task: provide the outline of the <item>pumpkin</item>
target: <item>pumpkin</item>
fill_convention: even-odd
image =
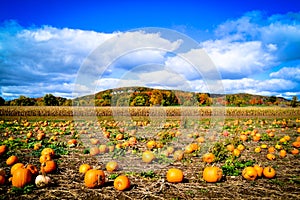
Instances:
[[[269,166],[267,167],[265,167],[263,171],[263,175],[267,178],[271,178],[275,177],[276,173],[275,169]]]
[[[237,147],[238,150],[243,151],[245,148],[245,146],[241,144],[240,143]]]
[[[241,153],[239,149],[234,149],[232,153],[234,156],[239,157]]]
[[[50,173],[56,170],[57,167],[55,161],[51,160],[47,161],[43,163],[42,162],[41,168],[41,172],[44,173]]]
[[[109,161],[106,165],[106,169],[108,172],[112,172],[117,170],[118,168],[119,167],[117,162],[115,161]]]
[[[24,168],[24,164],[22,163],[18,163],[14,164],[11,168],[11,174],[12,174],[19,168]]]
[[[86,187],[90,188],[94,188],[99,186],[103,186],[105,182],[105,175],[103,171],[98,169],[90,169],[92,170],[88,170],[85,174],[84,181]]]
[[[282,149],[281,151],[280,149],[279,156],[282,158],[286,157],[287,153],[286,150]]]
[[[261,177],[263,172],[263,167],[262,167],[258,165],[254,165],[254,169],[256,170],[258,178],[259,177]]]
[[[248,139],[247,135],[241,135],[240,138],[241,141],[246,141]]]
[[[39,157],[41,158],[39,159],[40,163],[43,163],[47,161],[52,160],[51,156],[49,154],[45,154]]]
[[[267,159],[270,160],[275,160],[276,158],[277,157],[273,154],[270,153],[266,155]]]
[[[144,153],[143,151],[142,158],[143,162],[147,163],[151,163],[155,158],[155,156],[153,152],[149,151],[145,151]]]
[[[36,166],[31,164],[28,164],[26,167],[26,169],[29,169],[33,176],[34,174],[34,176],[38,175],[39,172]]]
[[[151,141],[148,141],[146,145],[148,149],[152,149],[156,147],[156,142],[153,140],[149,140]]]
[[[77,142],[77,140],[75,139],[72,139],[68,140],[67,144],[71,147],[76,146]]]
[[[28,169],[21,167],[17,169],[16,169],[13,174],[12,179],[12,186],[20,188],[23,188],[25,185],[30,183],[32,179],[32,175],[29,169]]]
[[[84,174],[89,170],[93,168],[88,164],[83,164],[81,165],[80,165],[79,169],[79,173]]]
[[[90,150],[90,155],[93,156],[97,155],[101,152],[100,151],[98,147],[91,147]]]
[[[206,153],[205,155],[204,153],[202,160],[203,158],[203,162],[210,163],[212,163],[213,162],[215,158],[214,154],[210,153]]]
[[[226,147],[227,150],[231,152],[235,149],[234,145],[232,144],[228,144]]]
[[[4,185],[5,181],[5,176],[1,175],[0,176],[0,185]]]
[[[47,154],[51,156],[49,157],[53,157],[55,155],[55,151],[51,148],[44,148],[41,153],[41,155],[47,155]]]
[[[38,175],[35,179],[35,183],[37,187],[43,187],[47,185],[51,182],[51,178],[45,175]]]
[[[212,166],[208,166],[207,168],[206,166],[203,172],[203,179],[207,182],[214,183],[212,182],[217,182],[221,180],[223,174],[222,169],[218,168],[220,167]]]
[[[247,167],[242,171],[242,175],[245,179],[250,180],[252,181],[256,179],[257,175],[257,170],[253,167]]]
[[[291,153],[294,155],[295,155],[299,154],[299,150],[295,148],[292,150],[291,149]]]
[[[168,182],[173,183],[179,183],[183,181],[184,176],[182,170],[176,168],[172,168],[168,170],[166,176]]]
[[[276,151],[275,147],[272,146],[268,148],[268,152],[270,153],[274,153]]]
[[[184,153],[182,150],[176,150],[173,155],[174,160],[175,160],[179,161],[183,159]]]
[[[0,156],[6,153],[7,149],[7,146],[5,145],[1,145],[0,148]]]
[[[114,188],[120,191],[126,190],[126,189],[130,188],[130,181],[128,177],[124,175],[121,175],[117,177],[114,181]]]
[[[13,165],[19,161],[18,157],[14,155],[10,156],[6,161],[6,164],[9,166]]]

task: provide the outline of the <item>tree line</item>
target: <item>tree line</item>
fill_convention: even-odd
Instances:
[[[57,97],[51,94],[47,94],[43,97],[39,98],[33,98],[21,96],[19,98],[7,101],[0,97],[0,105],[13,106],[87,106],[177,106],[181,105],[184,106],[209,106],[213,105],[236,106],[240,107],[243,106],[270,106],[274,105],[283,106],[290,106],[295,107],[299,104],[297,96],[293,96],[293,100],[289,101],[283,98],[272,96],[263,96],[247,94],[231,94],[227,95],[203,93],[190,92],[171,90],[166,90],[154,89],[143,87],[126,87],[124,88],[112,89],[99,92],[94,95],[89,95],[73,99],[73,100],[61,97]]]

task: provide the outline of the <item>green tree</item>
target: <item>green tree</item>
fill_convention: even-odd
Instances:
[[[5,103],[5,99],[0,96],[0,106],[3,106]]]
[[[51,94],[46,94],[43,98],[44,105],[47,106],[58,106],[59,104],[59,102],[55,96]]]
[[[297,107],[298,97],[297,96],[293,96],[292,100],[291,101],[291,106],[293,107]]]
[[[146,100],[144,97],[145,96],[139,95],[137,95],[133,100],[130,105],[133,106],[145,106]]]

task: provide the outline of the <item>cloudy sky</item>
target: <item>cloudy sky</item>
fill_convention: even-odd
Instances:
[[[296,0],[266,0],[220,1],[216,0],[206,1],[186,0],[179,3],[175,1],[106,1],[86,0],[78,1],[64,0],[60,1],[48,0],[0,0],[0,95],[7,100],[17,98],[21,95],[32,97],[41,97],[48,93],[69,98],[101,90],[123,86],[146,86],[159,88],[180,89],[201,92],[245,93],[281,96],[288,98],[296,95],[300,98],[300,2]]]

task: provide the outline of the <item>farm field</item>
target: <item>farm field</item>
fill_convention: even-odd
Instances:
[[[126,108],[86,108],[58,107],[0,107],[0,159],[1,176],[5,172],[5,180],[0,187],[0,199],[184,199],[299,199],[300,195],[300,108],[293,108],[265,107],[261,108],[248,107],[244,108],[184,108],[177,107],[165,108],[134,107]],[[32,176],[32,180],[20,188],[12,186],[16,181],[10,182],[11,170],[14,163],[23,163],[26,168],[30,164],[35,166],[38,171]],[[105,175],[104,183],[100,186],[93,188],[86,186],[85,175],[79,172],[81,164],[89,164],[92,168],[102,170]],[[180,169],[184,175],[184,179],[178,183],[173,183],[166,177],[167,171],[172,168]],[[114,180],[120,175],[126,175],[130,181],[130,187],[123,191],[117,190],[114,186]],[[39,187],[34,183],[35,176],[44,172],[51,180],[49,184]],[[208,176],[217,180],[207,180],[204,169],[211,166],[217,166],[222,173],[220,177],[211,174]],[[251,170],[256,164],[266,170],[260,175],[257,169]],[[48,148],[55,152],[43,157],[43,151]],[[46,168],[49,159],[56,164],[50,169]],[[106,166],[112,161],[116,161],[119,167]],[[19,161],[6,162],[12,156],[16,156]],[[250,170],[245,174],[244,168]],[[180,178],[178,172],[175,178]]]

